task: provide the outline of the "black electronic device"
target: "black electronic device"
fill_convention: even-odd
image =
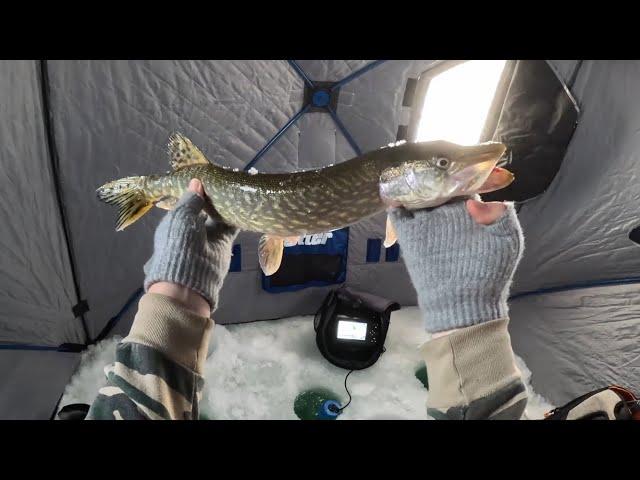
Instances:
[[[329,293],[315,316],[314,326],[316,331],[316,343],[322,354],[328,361],[337,366],[350,370],[360,370],[373,365],[384,351],[384,344],[389,326],[391,312],[401,308],[398,303],[370,294],[343,287]]]

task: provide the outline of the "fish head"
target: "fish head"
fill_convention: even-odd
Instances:
[[[414,209],[438,206],[455,197],[469,196],[478,193],[484,193],[506,187],[513,181],[514,175],[497,165],[506,151],[506,145],[496,142],[489,142],[471,146],[464,146],[444,141],[415,143],[407,159],[398,161],[394,165],[383,170],[380,177],[379,190],[381,199],[389,206],[403,206],[409,209]]]

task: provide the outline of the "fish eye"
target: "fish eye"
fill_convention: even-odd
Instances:
[[[438,168],[442,169],[446,169],[448,168],[450,163],[448,159],[444,157],[440,157],[439,159],[438,157],[435,163]]]

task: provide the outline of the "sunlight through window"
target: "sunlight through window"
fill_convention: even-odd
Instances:
[[[430,81],[424,103],[421,117],[417,131],[417,141],[445,140],[464,145],[478,144],[501,75],[505,66],[506,60],[475,60],[466,62],[450,69],[436,76]]]

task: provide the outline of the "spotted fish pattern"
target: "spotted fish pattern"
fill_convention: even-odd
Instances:
[[[393,144],[335,165],[319,169],[278,174],[260,173],[254,174],[213,164],[184,136],[177,134],[171,137],[168,148],[172,171],[165,174],[126,178],[107,183],[97,190],[98,197],[105,202],[118,206],[120,210],[116,228],[120,230],[133,223],[154,205],[163,208],[170,208],[187,188],[190,180],[196,178],[202,181],[206,193],[224,221],[243,230],[283,237],[320,233],[345,227],[384,210],[385,206],[379,196],[379,182],[381,173],[387,168],[400,165],[408,159],[428,158],[441,152],[437,142],[409,143]]]

